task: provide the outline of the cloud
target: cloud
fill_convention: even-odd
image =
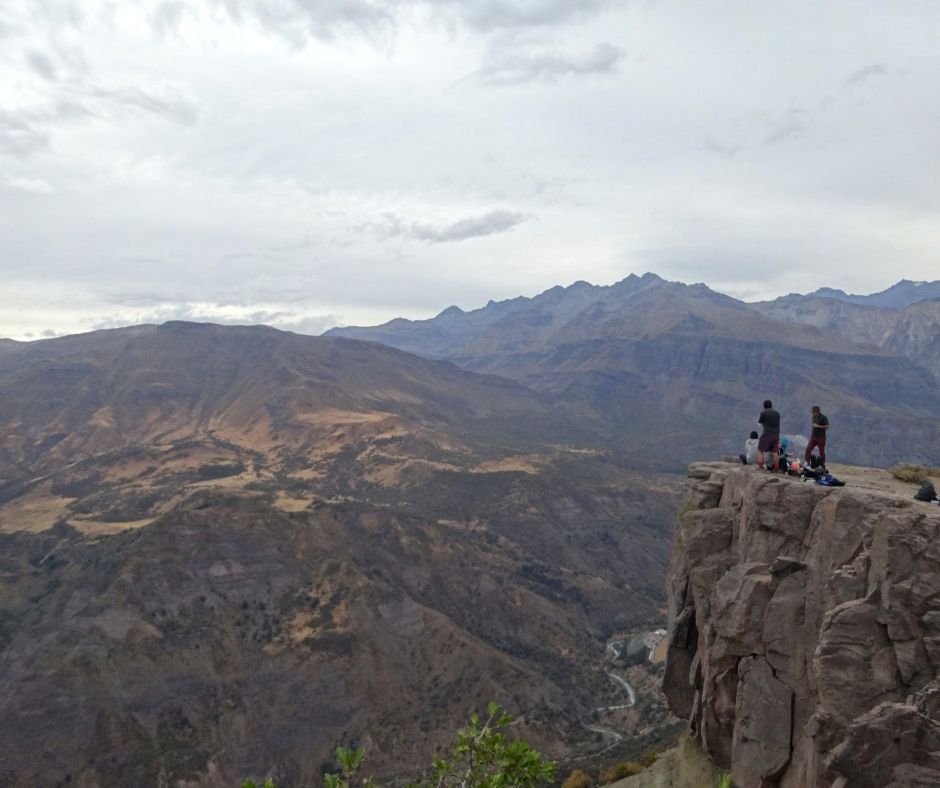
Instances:
[[[351,228],[355,233],[369,232],[383,241],[394,237],[403,237],[435,244],[456,242],[508,232],[531,217],[525,214],[503,209],[496,209],[478,216],[464,218],[448,224],[435,224],[424,222],[407,223],[394,214],[386,213],[379,220],[358,225]]]
[[[10,187],[24,191],[42,194],[51,194],[55,193],[56,189],[46,181],[41,179],[34,179],[22,177],[15,177],[6,180],[6,185]]]
[[[476,74],[480,82],[487,85],[505,85],[532,82],[553,82],[567,76],[582,76],[614,73],[625,54],[623,50],[609,43],[599,42],[587,53],[573,54],[547,49],[525,51],[520,49],[512,50],[512,44],[491,46],[487,61]]]
[[[775,114],[766,119],[766,130],[763,140],[764,145],[770,145],[786,141],[804,134],[809,129],[807,112],[800,107],[792,107],[784,112]]]
[[[256,0],[246,3],[235,0],[195,0],[187,4],[179,0],[165,0],[156,5],[151,15],[151,26],[160,35],[176,31],[185,12],[207,10],[210,18],[220,10],[233,24],[253,27],[267,34],[277,35],[294,48],[303,48],[311,40],[329,42],[345,35],[359,35],[371,40],[387,39],[396,35],[399,25],[412,21],[416,11],[442,21],[449,27],[463,27],[479,33],[552,27],[577,19],[584,19],[611,5],[611,0],[325,0],[321,2],[301,2],[297,0]]]
[[[39,127],[35,123],[18,113],[0,108],[0,153],[4,153],[17,158],[25,158],[49,146],[49,135],[47,131]]]
[[[250,24],[269,34],[278,35],[294,48],[303,48],[310,39],[329,41],[336,39],[339,35],[351,33],[373,38],[383,33],[394,31],[396,3],[384,3],[379,0],[332,0],[321,2],[293,2],[282,0],[256,0],[248,4],[233,0],[211,0],[210,5],[225,12],[231,21],[237,24]]]
[[[742,143],[726,139],[722,140],[710,134],[705,137],[703,144],[704,149],[709,152],[714,153],[726,158],[730,158],[738,154],[742,149]]]
[[[0,107],[0,153],[20,159],[24,159],[49,148],[54,132],[65,126],[92,119],[112,121],[116,115],[129,112],[152,114],[179,125],[190,126],[198,120],[199,106],[185,86],[166,81],[150,85],[126,86],[86,82],[72,79],[68,85],[48,85],[52,89],[45,97],[44,101],[13,109]]]
[[[514,29],[555,26],[573,19],[588,17],[611,4],[606,0],[431,0],[426,4],[439,11],[456,12],[463,23],[477,31],[486,32],[504,29]]]
[[[168,82],[163,82],[146,87],[125,87],[95,86],[88,89],[88,96],[110,105],[154,114],[181,125],[191,125],[198,119],[199,107],[183,86]]]
[[[57,77],[56,69],[50,58],[45,54],[37,50],[30,50],[23,54],[27,64],[32,71],[44,79],[51,82],[56,81]]]
[[[441,226],[421,223],[412,224],[410,235],[416,239],[436,243],[454,242],[508,232],[529,218],[524,214],[506,210],[494,210],[480,216],[462,219],[451,224]]]
[[[172,33],[177,33],[184,16],[192,10],[181,0],[165,0],[157,5],[151,13],[150,18],[151,25],[158,36],[163,37]]]
[[[842,89],[858,85],[874,77],[887,75],[889,71],[885,63],[873,63],[850,73],[842,83]]]

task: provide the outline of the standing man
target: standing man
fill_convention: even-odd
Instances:
[[[779,457],[780,415],[778,411],[774,410],[770,400],[765,400],[763,404],[764,409],[761,413],[758,421],[764,428],[758,444],[757,465],[763,470],[765,462],[764,452],[771,454],[773,470],[779,470]]]
[[[827,431],[830,425],[827,417],[821,413],[820,407],[815,405],[811,407],[812,421],[812,429],[811,436],[806,449],[804,457],[805,463],[809,464],[814,447],[818,447],[819,451],[819,456],[821,464],[825,467],[825,450]]]

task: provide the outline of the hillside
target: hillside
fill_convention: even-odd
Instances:
[[[0,507],[0,751],[4,784],[15,786],[65,782],[106,786],[188,781],[228,787],[246,775],[272,772],[291,786],[313,782],[338,744],[366,744],[375,775],[413,776],[471,711],[496,698],[522,718],[520,732],[557,757],[588,754],[606,746],[585,724],[612,689],[603,672],[606,639],[615,632],[660,622],[669,528],[678,493],[672,477],[629,471],[558,418],[546,398],[516,383],[374,345],[333,338],[302,337],[269,329],[170,323],[29,343],[0,358],[0,410],[3,432]]]
[[[936,462],[940,433],[935,417],[940,383],[901,355],[814,327],[770,318],[748,305],[699,285],[682,285],[648,274],[604,288],[578,283],[567,288],[554,288],[536,297],[505,302],[498,319],[482,319],[494,306],[468,313],[449,312],[430,321],[397,322],[394,334],[385,325],[372,329],[339,329],[331,333],[396,344],[407,340],[409,348],[430,356],[443,354],[463,368],[507,377],[554,397],[577,424],[599,426],[619,452],[670,469],[701,455],[704,447],[726,452],[735,451],[755,422],[762,400],[772,398],[784,415],[784,432],[800,435],[808,430],[808,406],[820,402],[832,421],[831,443],[839,446],[839,458],[866,464],[887,464],[906,459]],[[466,341],[459,349],[451,347],[458,336]]]

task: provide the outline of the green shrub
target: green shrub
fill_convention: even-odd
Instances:
[[[513,720],[495,703],[490,703],[488,709],[489,715],[484,723],[477,713],[471,716],[470,725],[459,731],[450,759],[434,758],[430,779],[411,784],[408,788],[445,788],[452,785],[461,788],[534,788],[542,783],[552,783],[555,779],[556,764],[544,759],[523,740],[508,742],[501,730]],[[372,778],[355,779],[366,757],[363,749],[350,750],[339,747],[335,752],[342,771],[338,774],[329,773],[324,775],[324,788],[348,788],[352,785],[361,785],[365,788],[375,788]],[[568,780],[580,775],[584,781],[573,784],[565,783],[566,788],[589,788],[591,781],[583,772],[575,771]],[[246,779],[241,788],[258,788],[254,780]],[[269,777],[262,788],[277,788]]]
[[[627,777],[634,776],[644,771],[644,767],[639,763],[632,761],[625,761],[617,764],[605,770],[599,775],[598,782],[601,785],[605,785]]]
[[[731,780],[731,775],[728,773],[721,773],[719,777],[718,788],[734,788]]]
[[[541,783],[549,783],[555,780],[556,764],[546,760],[523,739],[507,743],[502,729],[512,721],[512,717],[505,714],[498,704],[491,702],[488,707],[488,719],[482,723],[478,714],[472,714],[469,726],[459,731],[450,759],[434,758],[431,780],[414,784],[413,788],[442,788],[446,786],[459,786],[463,788],[534,788]]]
[[[348,788],[357,772],[364,762],[366,752],[361,748],[354,750],[338,747],[335,753],[341,767],[341,774],[328,773],[324,775],[324,788]],[[362,781],[362,785],[366,788],[375,788],[371,777]]]
[[[589,788],[592,784],[592,780],[583,770],[574,769],[562,784],[562,788]]]

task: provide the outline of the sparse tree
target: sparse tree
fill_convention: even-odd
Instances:
[[[554,780],[556,768],[554,763],[546,760],[526,742],[521,739],[508,743],[502,729],[512,721],[512,717],[506,714],[498,704],[491,702],[488,707],[488,717],[484,723],[476,713],[471,716],[470,725],[459,731],[450,759],[434,758],[431,780],[417,783],[412,788],[444,788],[448,786],[459,788],[534,788],[541,783],[548,783]]]

